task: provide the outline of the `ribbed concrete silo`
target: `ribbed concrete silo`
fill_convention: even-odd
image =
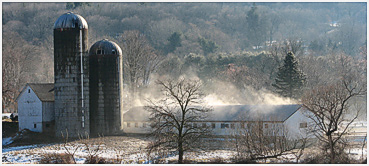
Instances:
[[[90,66],[89,79],[90,77],[90,113],[91,135],[112,135],[117,134],[121,131],[123,122],[123,107],[122,103],[123,87],[122,50],[116,43],[104,39],[93,44],[89,50]]]
[[[90,129],[89,122],[89,101],[88,56],[88,25],[85,19],[80,15],[69,12],[60,16],[56,21],[54,25],[54,63],[55,109],[55,116],[56,136],[59,136],[68,134],[69,137],[78,137],[79,135],[84,136],[89,133]]]

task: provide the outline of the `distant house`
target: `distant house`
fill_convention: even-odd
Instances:
[[[55,118],[54,107],[54,83],[27,83],[19,95],[16,100],[18,105],[18,112],[19,130],[28,129],[35,132],[54,132],[54,122]]]
[[[226,105],[222,106],[214,106],[213,111],[208,117],[208,118],[201,121],[194,121],[192,124],[199,127],[204,126],[208,126],[212,128],[213,135],[224,136],[233,134],[242,129],[246,129],[255,124],[262,125],[263,130],[267,133],[267,132],[277,128],[282,129],[282,128],[288,131],[288,136],[292,138],[305,137],[307,136],[307,128],[310,120],[303,115],[301,105]],[[124,114],[124,125],[123,129],[125,133],[149,133],[151,130],[149,119],[150,113],[143,109],[145,107],[135,107]],[[279,131],[280,134],[283,131]]]

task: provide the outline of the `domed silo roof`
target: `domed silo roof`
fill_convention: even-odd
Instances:
[[[73,12],[69,12],[62,15],[58,18],[54,24],[54,29],[59,29],[75,28],[84,29],[88,29],[88,25],[85,19],[81,16],[77,14],[71,13]]]
[[[120,47],[114,42],[110,41],[106,39],[102,39],[104,40],[98,41],[91,46],[89,53],[89,55],[122,55],[122,51]]]

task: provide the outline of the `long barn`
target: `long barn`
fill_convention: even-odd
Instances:
[[[303,115],[303,108],[299,105],[223,105],[219,106],[214,106],[212,111],[207,118],[201,121],[192,121],[192,125],[200,127],[203,126],[208,126],[212,128],[212,135],[224,136],[234,134],[237,130],[250,127],[253,124],[257,123],[262,125],[263,130],[267,131],[279,127],[285,127],[289,132],[289,136],[297,138],[298,137],[308,135],[306,133],[309,121],[307,117]],[[145,107],[135,107],[124,114],[124,133],[134,133],[145,134],[150,133],[152,129],[149,122],[150,113],[143,108]]]

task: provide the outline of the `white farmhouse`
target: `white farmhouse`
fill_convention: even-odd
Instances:
[[[54,132],[54,122],[55,118],[54,107],[54,83],[28,83],[23,89],[19,95],[16,100],[18,105],[18,112],[19,130],[28,129],[35,132]]]
[[[192,125],[198,127],[207,126],[212,128],[212,135],[223,136],[234,134],[243,129],[247,129],[255,124],[262,125],[263,131],[272,133],[269,131],[279,129],[281,133],[282,130],[287,131],[290,138],[296,138],[307,137],[307,128],[310,121],[307,117],[303,115],[303,109],[300,105],[294,104],[296,105],[231,105],[213,106],[213,110],[206,120],[192,122]],[[124,114],[124,126],[123,128],[125,133],[139,133],[141,134],[150,133],[151,130],[149,118],[151,114],[144,109],[144,107],[135,107]]]

